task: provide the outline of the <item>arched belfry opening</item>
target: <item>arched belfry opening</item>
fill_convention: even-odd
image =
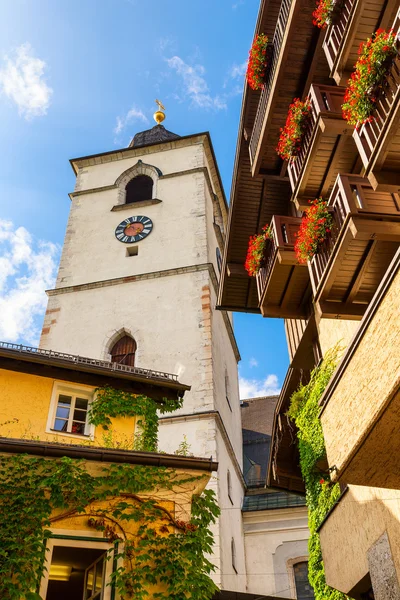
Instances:
[[[150,176],[146,175],[138,175],[132,179],[128,182],[125,189],[126,193],[126,204],[152,199],[153,189],[153,180]]]
[[[113,345],[110,351],[111,357],[111,361],[117,363],[132,366],[134,366],[135,362],[135,357],[137,345],[135,341],[132,337],[128,335],[124,335]]]

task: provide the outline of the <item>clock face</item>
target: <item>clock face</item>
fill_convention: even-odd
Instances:
[[[115,231],[115,235],[118,240],[124,243],[135,243],[142,240],[151,233],[153,226],[152,220],[145,216],[133,216],[135,217],[130,217],[121,222],[117,227]]]

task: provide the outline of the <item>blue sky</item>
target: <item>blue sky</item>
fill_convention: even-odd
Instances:
[[[0,25],[0,122],[2,146],[0,169],[0,339],[36,344],[47,299],[42,290],[52,286],[64,234],[69,207],[68,193],[74,188],[74,177],[68,159],[126,146],[135,132],[151,127],[155,98],[160,97],[167,109],[166,128],[182,135],[208,130],[211,134],[226,193],[229,198],[243,83],[243,73],[258,10],[258,0],[204,0],[200,3],[183,1],[135,0],[5,0]],[[263,319],[259,316],[235,314],[235,328],[242,359],[239,369],[244,396],[276,392],[282,383],[288,366],[288,361],[282,321]]]

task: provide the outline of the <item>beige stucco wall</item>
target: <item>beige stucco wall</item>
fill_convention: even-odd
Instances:
[[[394,460],[388,437],[394,424],[400,421],[400,397],[389,404],[392,395],[400,381],[400,320],[400,272],[392,283],[348,364],[323,411],[321,418],[326,445],[329,465],[336,466],[333,477],[343,477],[344,481],[368,485],[375,477],[380,480],[379,485],[385,486],[385,472],[389,477],[392,472],[387,461]],[[358,466],[364,474],[364,480],[352,478],[350,462],[357,452],[363,452],[365,456]],[[372,426],[378,422],[378,417],[388,422],[378,437],[369,436]],[[384,410],[391,410],[391,419],[384,415]],[[369,448],[369,442],[374,438],[374,447]],[[398,482],[400,476],[397,468]]]
[[[360,322],[352,320],[326,319],[320,319],[317,325],[320,345],[323,356],[331,348],[338,344],[341,348],[346,348],[348,345],[359,326]]]
[[[309,532],[307,522],[307,507],[296,507],[295,508],[279,509],[264,511],[253,511],[243,513],[245,541],[246,562],[248,577],[248,593],[275,596],[282,598],[297,598],[294,587],[293,564],[302,560],[307,560]]]
[[[382,535],[386,531],[388,535],[392,555],[400,582],[400,491],[360,486],[349,486],[349,490],[340,501],[325,523],[320,531],[320,536],[327,584],[345,593],[350,592],[369,571],[367,552],[371,547]]]

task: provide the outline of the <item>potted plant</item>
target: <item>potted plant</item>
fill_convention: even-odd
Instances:
[[[249,239],[247,254],[245,264],[245,268],[250,276],[256,276],[264,262],[264,253],[268,242],[272,237],[272,230],[270,226],[266,225],[262,230],[261,234],[251,236]]]
[[[373,112],[383,83],[389,72],[397,52],[396,43],[396,36],[393,31],[387,31],[379,29],[365,42],[361,44],[358,52],[359,56],[345,92],[344,102],[342,106],[343,116],[349,123],[358,127],[364,123],[374,120]]]
[[[313,13],[313,24],[319,28],[324,29],[331,24],[335,16],[339,13],[343,3],[342,0],[317,0],[316,4],[316,8]]]
[[[295,98],[289,108],[288,114],[284,128],[280,128],[280,135],[276,151],[281,158],[289,161],[294,159],[300,151],[304,134],[310,119],[311,113],[311,104],[307,97],[304,102],[297,98]]]
[[[253,90],[258,90],[264,87],[265,78],[267,67],[267,53],[268,37],[264,34],[260,34],[255,36],[252,46],[249,52],[249,56],[246,74],[246,78],[249,85]]]
[[[298,261],[303,264],[312,258],[320,246],[325,240],[331,231],[333,223],[333,219],[327,207],[327,202],[320,198],[310,201],[310,206],[305,210],[299,230],[297,234],[294,248]]]

